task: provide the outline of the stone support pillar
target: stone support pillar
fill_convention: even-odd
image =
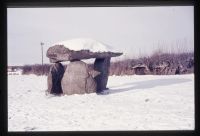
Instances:
[[[60,63],[59,62],[55,63],[52,67],[51,65],[50,71],[48,75],[48,81],[47,85],[48,83],[48,88],[47,92],[48,92],[52,94],[59,94],[63,93],[62,91],[61,84],[61,80],[63,76],[65,70],[64,69],[63,65]]]
[[[96,58],[94,64],[94,70],[99,71],[100,73],[99,75],[95,77],[95,79],[97,83],[97,93],[99,93],[106,89],[106,87],[107,83],[109,74],[110,60],[112,58],[108,57],[106,58]]]

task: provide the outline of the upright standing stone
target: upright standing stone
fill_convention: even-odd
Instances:
[[[61,94],[62,92],[61,84],[61,80],[63,76],[64,72],[64,68],[62,64],[60,63],[55,63],[52,67],[51,65],[50,71],[48,75],[48,88],[47,92],[48,92],[52,94]]]
[[[97,93],[101,93],[102,91],[106,89],[107,82],[108,80],[109,73],[110,59],[112,58],[108,57],[106,58],[96,58],[95,62],[94,63],[94,70],[99,71],[100,73],[99,75],[95,77],[95,79],[97,83]]]
[[[64,76],[61,82],[63,93],[68,95],[75,94],[80,94],[96,92],[96,83],[89,71],[89,68],[87,64],[81,61],[77,60],[69,63],[65,71]]]

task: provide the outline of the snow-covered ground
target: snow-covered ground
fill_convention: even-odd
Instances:
[[[194,77],[193,73],[188,75],[176,75],[160,76],[146,75],[142,76],[136,75],[119,77],[121,76],[113,76],[109,77],[108,85],[109,89],[109,94],[105,95],[88,94],[82,95],[60,96],[53,96],[45,95],[45,90],[47,87],[47,76],[23,75],[8,75],[8,131],[74,131],[79,130],[86,131],[125,130],[193,130],[195,126],[194,125]]]

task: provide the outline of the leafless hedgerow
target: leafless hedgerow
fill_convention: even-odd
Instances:
[[[194,71],[194,53],[182,53],[178,54],[168,53],[161,53],[157,54],[153,54],[152,56],[148,57],[144,57],[137,59],[129,59],[121,61],[111,63],[110,70],[110,75],[126,75],[141,74],[141,72],[139,73],[137,73],[136,69],[132,69],[135,68],[137,66],[139,69],[139,64],[143,65],[144,69],[143,74],[162,75],[167,75],[182,74],[193,73]],[[140,65],[141,69],[139,70],[142,70],[142,68]]]
[[[129,75],[140,74],[140,72],[143,74],[160,75],[167,75],[182,74],[193,73],[194,71],[194,53],[178,53],[180,54],[168,53],[156,52],[152,55],[147,57],[143,57],[136,59],[128,59],[115,62],[111,62],[109,71],[109,75],[119,75],[117,76],[125,75]],[[40,64],[36,64],[34,65],[14,66],[8,68],[12,68],[16,69],[21,68],[22,70],[22,74],[29,74],[44,75],[48,75],[50,68],[52,64],[44,64],[43,66]],[[140,70],[139,74],[138,72],[135,68],[136,66],[140,67],[141,64],[146,67],[143,69],[142,67]],[[89,67],[93,67],[93,64],[89,64]],[[68,65],[64,65],[65,69]],[[143,71],[142,72],[141,70],[145,70]]]

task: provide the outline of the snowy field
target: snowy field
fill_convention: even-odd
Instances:
[[[8,75],[8,131],[74,131],[78,130],[83,131],[130,130],[194,130],[194,77],[193,73],[188,75],[176,75],[160,76],[146,75],[142,76],[136,75],[119,77],[121,76],[113,76],[109,77],[108,86],[110,89],[108,90],[109,94],[105,95],[88,94],[82,95],[60,96],[55,96],[45,95],[45,91],[47,87],[47,76],[23,75]]]

